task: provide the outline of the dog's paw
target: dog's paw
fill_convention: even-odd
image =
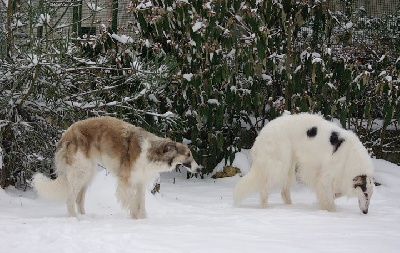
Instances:
[[[146,212],[138,211],[140,212],[131,212],[131,217],[134,219],[143,219],[147,218],[147,216]]]

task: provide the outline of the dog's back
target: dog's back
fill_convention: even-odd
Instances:
[[[85,156],[96,162],[105,166],[113,173],[118,174],[116,166],[120,166],[121,163],[132,163],[139,155],[142,150],[141,144],[144,139],[150,140],[158,138],[154,135],[140,128],[118,119],[110,117],[100,117],[96,118],[91,118],[77,122],[69,127],[63,135],[59,142],[55,157],[57,163],[61,165],[65,164],[69,165],[73,163],[73,159],[79,151]],[[57,169],[62,171],[65,166],[58,166]]]

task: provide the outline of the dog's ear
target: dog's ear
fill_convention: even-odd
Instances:
[[[359,175],[353,178],[354,185],[355,184],[362,184],[366,182],[366,175]]]
[[[360,187],[364,193],[366,190],[366,186],[367,176],[365,175],[358,175],[360,176],[356,176],[353,180],[353,187],[355,188]]]
[[[164,154],[175,151],[177,150],[176,146],[174,142],[169,142],[167,143],[166,143],[163,149],[163,154]]]

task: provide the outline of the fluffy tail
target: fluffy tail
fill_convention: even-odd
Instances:
[[[37,173],[34,177],[32,181],[32,185],[35,190],[41,198],[52,200],[66,200],[67,198],[68,192],[67,181],[65,177],[61,175],[56,178],[58,179],[53,180],[45,176],[41,173]]]
[[[251,194],[261,190],[262,186],[262,181],[257,175],[254,170],[250,169],[250,171],[243,177],[240,180],[236,185],[234,191],[233,198],[235,206],[236,205],[240,204],[243,200]]]

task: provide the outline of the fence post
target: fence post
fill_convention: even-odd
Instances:
[[[112,20],[111,29],[113,33],[115,33],[117,32],[118,24],[118,0],[112,0]]]
[[[77,0],[73,7],[73,19],[72,32],[75,33],[75,36],[78,37],[81,35],[81,29],[82,11],[82,0]]]

